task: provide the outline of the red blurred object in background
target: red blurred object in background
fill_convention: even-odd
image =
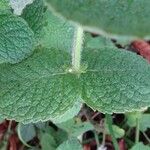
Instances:
[[[119,142],[119,149],[122,150],[127,150],[126,147],[124,138],[123,140],[122,138]]]
[[[142,56],[147,60],[148,60],[150,64],[150,44],[147,42],[143,40],[137,40],[133,42],[132,43],[132,48],[138,53]]]

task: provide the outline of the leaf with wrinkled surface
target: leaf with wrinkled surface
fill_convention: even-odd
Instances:
[[[9,1],[7,0],[1,0],[0,3],[0,14],[3,13],[9,13],[10,11]]]
[[[23,11],[21,17],[25,19],[29,26],[33,31],[35,35],[36,39],[39,39],[40,38],[42,33],[41,34],[42,28],[43,28],[46,21],[44,20],[46,20],[44,16],[45,12],[45,8],[43,0],[33,0],[35,1],[31,4],[26,6],[26,7]]]
[[[104,113],[110,113],[117,112],[115,113],[139,110],[145,107],[150,106],[150,84],[149,80],[150,74],[150,67],[147,61],[141,57],[131,52],[114,48],[106,47],[108,48],[94,49],[87,49],[83,50],[82,63],[87,64],[87,71],[81,75],[82,83],[82,97],[85,102],[91,107]]]
[[[34,38],[33,33],[26,23],[22,18],[16,17],[12,15],[3,14],[1,15],[0,16],[0,36],[1,34],[0,43],[0,63],[8,63],[6,62],[12,63],[16,63],[27,57],[32,54],[34,45]]]
[[[107,32],[106,33],[110,35],[123,35],[141,37],[149,36],[150,34],[150,30],[149,26],[150,22],[150,11],[149,7],[150,5],[150,1],[148,0],[140,1],[142,0],[134,0],[130,1],[124,0],[83,0],[46,0],[50,9],[51,7],[55,13],[56,12],[60,14],[66,18],[70,20],[72,20],[81,24],[88,30],[103,33]]]
[[[59,116],[58,117],[51,120],[52,121],[56,124],[57,124],[68,121],[70,119],[71,119],[77,115],[81,109],[82,103],[82,102],[77,100],[72,107],[71,107],[63,114]]]
[[[18,64],[13,65],[5,64],[0,65],[0,70],[2,70],[0,73],[0,114],[9,119],[14,119],[20,122],[34,122],[47,120],[51,119],[56,118],[60,115],[64,114],[69,108],[73,106],[75,102],[79,99],[80,94],[79,93],[80,90],[77,76],[69,73],[67,71],[70,66],[71,59],[69,54],[60,50],[40,48],[36,50],[32,56]]]
[[[78,76],[75,74],[69,72],[71,65],[71,55],[66,50],[66,46],[62,46],[61,42],[50,48],[42,48],[36,49],[33,55],[20,63],[14,65],[6,64],[0,64],[0,71],[0,114],[8,119],[14,119],[20,122],[36,122],[41,120],[43,121],[51,119],[53,121],[61,118],[61,116],[66,116],[66,114],[75,104],[81,98],[91,107],[104,113],[123,112],[138,110],[150,106],[150,84],[149,80],[150,72],[150,68],[148,62],[141,57],[133,53],[124,50],[120,50],[111,45],[112,43],[108,46],[106,46],[107,41],[103,40],[102,41],[97,37],[94,45],[91,43],[84,46],[82,57],[81,64],[87,66],[86,70]],[[102,43],[103,47],[98,43]],[[88,40],[92,41],[93,39]]]

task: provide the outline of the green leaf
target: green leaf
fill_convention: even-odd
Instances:
[[[150,1],[148,0],[140,1],[142,0],[134,0],[130,1],[126,0],[99,0],[95,1],[87,0],[46,0],[50,9],[53,9],[53,11],[58,13],[70,20],[72,20],[81,24],[88,30],[97,32],[105,34],[104,33],[106,32],[111,35],[124,35],[142,37],[149,36],[150,34],[150,30],[149,26],[150,22],[150,11],[149,7],[150,5]],[[139,20],[140,17],[140,22]]]
[[[87,69],[79,76],[73,73],[70,73],[71,63],[71,56],[66,50],[57,43],[58,47],[49,48],[49,49],[40,47],[35,50],[34,54],[21,62],[17,64],[0,64],[0,114],[8,119],[15,119],[16,121],[28,123],[29,122],[33,122],[49,120],[56,120],[61,116],[65,116],[67,111],[73,107],[78,100],[82,97],[85,102],[94,109],[96,109],[105,113],[122,112],[138,110],[150,106],[150,81],[149,83],[150,69],[149,64],[141,57],[129,52],[112,47],[106,46],[98,48],[94,47],[92,44],[83,50],[82,61],[82,66],[86,65]]]
[[[85,33],[84,46],[83,44],[84,49],[89,48],[94,49],[108,47],[115,47],[115,46],[110,39],[109,39],[105,37],[100,36],[94,37],[90,36],[92,35],[88,33]]]
[[[74,119],[71,119],[67,121],[60,124],[57,124],[58,127],[64,129],[69,135],[70,136],[76,137],[80,135],[81,135],[87,131],[92,130],[93,130],[94,127],[88,122],[80,122],[82,121],[77,118],[72,118]]]
[[[6,64],[1,64],[0,67],[1,72],[0,73],[0,114],[5,117],[9,119],[14,119],[20,122],[34,122],[47,120],[56,118],[59,116],[64,114],[69,108],[73,107],[74,103],[79,99],[80,95],[80,91],[78,78],[75,74],[68,73],[69,71],[71,59],[69,54],[60,50],[52,49],[40,48],[36,49],[33,55],[20,63],[12,65]]]
[[[127,124],[131,127],[136,127],[137,125],[137,119],[141,120],[142,116],[142,112],[129,112],[131,113],[126,113],[127,120]]]
[[[57,124],[68,121],[70,119],[71,119],[77,115],[81,109],[82,104],[81,101],[76,101],[78,102],[75,102],[73,106],[68,109],[63,115],[61,115],[56,118],[52,120],[50,121],[52,121],[56,124],[57,122]]]
[[[34,41],[33,33],[24,20],[18,17],[16,17],[12,15],[6,15],[2,14],[4,15],[0,15],[0,36],[1,34],[0,43],[0,63],[8,63],[6,62],[12,63],[16,63],[27,57],[32,54],[33,51]]]
[[[55,140],[53,136],[47,133],[42,133],[41,137],[41,141],[40,141],[42,149],[43,150],[56,150],[57,145]]]
[[[109,48],[93,49],[84,49],[82,57],[82,63],[87,64],[87,69],[86,73],[81,74],[82,84],[82,97],[85,102],[91,107],[104,113],[109,113],[117,112],[115,113],[133,111],[142,109],[146,107],[150,106],[150,84],[149,80],[150,72],[150,67],[147,61],[141,57],[131,52],[115,48]]]
[[[136,119],[139,118],[140,126],[140,130],[144,132],[149,128],[150,128],[150,114],[146,114],[138,113],[139,114],[135,113],[137,114],[133,113],[129,113],[125,116],[127,116],[127,124],[131,127],[136,127],[136,121],[137,123]]]
[[[25,125],[21,123],[20,122],[17,129],[19,138],[24,144],[25,145],[29,147],[31,147],[26,143],[33,139],[36,135],[36,133],[35,128],[33,124],[27,124]]]
[[[149,128],[150,128],[150,114],[143,114],[141,118],[140,125],[140,130],[144,132],[145,131]]]
[[[82,147],[76,138],[71,138],[73,139],[70,139],[61,144],[56,150],[82,150]]]
[[[36,39],[39,39],[41,36],[41,32],[43,27],[45,23],[44,12],[45,14],[45,8],[43,0],[34,0],[34,1],[31,5],[27,5],[25,9],[23,11],[21,17],[25,19],[29,25],[29,26],[34,32]]]
[[[122,138],[124,136],[125,132],[123,129],[118,126],[114,125],[112,125],[113,131],[116,139],[117,138]],[[109,127],[108,129],[108,124],[106,124],[107,134],[110,134]]]
[[[134,145],[130,150],[150,150],[150,147],[145,145],[142,143],[138,143]]]
[[[9,13],[10,11],[9,1],[7,0],[1,0],[0,3],[0,14],[3,13]]]
[[[13,10],[14,10],[14,14],[16,14],[16,15],[21,15],[22,11],[26,7],[26,5],[31,4],[34,0],[9,0],[10,1],[10,4]],[[36,0],[35,0],[36,1]]]
[[[47,25],[44,27],[43,32],[43,36],[41,40],[41,44],[48,48],[52,48],[61,49],[61,50],[71,52],[73,44],[74,38],[74,34],[76,29],[72,24],[65,20],[61,19],[56,16],[51,13],[53,12],[47,11],[46,14],[47,21]]]
[[[59,128],[57,130],[55,129],[51,126],[49,126],[49,123],[44,129],[43,127],[43,131],[46,133],[50,134],[50,135],[54,137],[52,138],[54,138],[56,143],[58,144],[56,145],[59,145],[68,139],[68,135],[67,132]]]

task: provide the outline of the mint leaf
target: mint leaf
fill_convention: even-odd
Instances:
[[[45,127],[46,128],[41,129],[44,131],[40,134],[42,135],[44,133],[50,134],[54,139],[57,144],[58,145],[59,145],[68,139],[68,135],[67,132],[66,132],[63,130],[58,128],[56,131],[53,127],[52,127],[47,124]]]
[[[48,48],[53,48],[60,49],[66,51],[71,52],[73,44],[74,36],[75,31],[76,29],[72,24],[65,20],[61,19],[56,16],[51,13],[53,12],[47,11],[46,14],[47,21],[47,25],[44,27],[43,32],[43,36],[41,40],[41,44]]]
[[[1,0],[0,3],[0,14],[3,13],[9,13],[10,11],[9,1],[7,0]]]
[[[134,145],[130,150],[150,150],[150,147],[145,145],[142,143],[138,143]]]
[[[43,0],[34,0],[34,1],[31,5],[27,5],[26,7],[23,11],[21,17],[25,19],[29,25],[30,28],[34,31],[35,35],[36,38],[39,39],[41,35],[41,32],[45,22],[44,15],[45,8]]]
[[[82,63],[87,64],[87,71],[81,75],[82,83],[82,97],[85,102],[94,109],[98,110],[104,113],[110,113],[117,112],[115,113],[133,111],[141,109],[150,106],[150,84],[149,80],[150,72],[150,68],[148,62],[141,57],[133,53],[124,50],[120,50],[116,48],[106,47],[108,48],[94,49],[84,49],[82,57]]]
[[[140,120],[141,120],[143,114],[141,113],[143,112],[129,112],[131,113],[126,113],[127,120],[127,124],[131,127],[136,127],[137,125],[137,119]],[[140,121],[139,120],[139,122],[140,122]]]
[[[84,49],[89,48],[94,49],[108,47],[115,47],[115,46],[111,40],[105,37],[99,36],[93,38],[91,35],[92,34],[86,33],[85,35],[84,44],[84,46],[83,44]]]
[[[122,138],[125,134],[125,133],[124,129],[123,129],[116,125],[112,125],[113,131],[116,139],[117,138]],[[106,124],[106,130],[107,134],[110,134],[109,127],[108,129],[108,124]]]
[[[70,119],[71,119],[77,115],[81,109],[82,103],[81,101],[76,101],[73,106],[68,109],[65,113],[61,115],[56,118],[55,118],[52,120],[50,121],[53,121],[56,125],[56,123],[60,123],[68,121]]]
[[[96,1],[86,0],[60,0],[46,0],[50,9],[51,7],[55,12],[59,13],[65,17],[70,20],[72,20],[81,24],[87,29],[91,31],[94,31],[102,33],[106,32],[111,35],[111,34],[116,35],[124,35],[142,37],[149,36],[150,34],[150,30],[149,26],[150,22],[150,11],[149,7],[150,5],[150,1],[140,1],[142,0],[131,1],[123,0],[125,1],[115,0],[100,0]],[[140,22],[139,20],[140,17]]]
[[[82,150],[82,147],[76,138],[72,138],[68,140],[61,144],[56,150]]]
[[[36,131],[34,125],[32,124],[27,124],[25,125],[21,123],[19,123],[17,128],[17,132],[20,140],[21,140],[22,143],[28,147],[29,147],[31,146],[26,143],[33,139],[36,135]]]
[[[41,143],[42,150],[56,150],[57,144],[53,136],[47,133],[42,133],[41,138],[40,144]]]
[[[140,122],[140,130],[144,132],[149,128],[150,128],[150,114],[143,114]]]
[[[131,127],[136,127],[137,123],[137,119],[139,119],[139,122],[140,126],[139,127],[140,131],[141,131],[145,132],[149,127],[150,129],[150,114],[135,113],[128,113],[127,115],[126,113],[127,119],[127,124]]]
[[[16,63],[29,56],[33,52],[34,40],[33,34],[31,30],[28,26],[26,22],[22,19],[18,17],[12,16],[14,15],[1,14],[0,17],[0,36],[1,34],[0,43],[0,63],[8,63],[6,62],[12,63]]]
[[[1,72],[0,73],[0,114],[9,119],[14,119],[20,122],[34,122],[47,120],[56,118],[60,115],[64,114],[68,109],[74,105],[75,101],[79,99],[80,93],[79,94],[80,89],[79,86],[78,79],[75,75],[68,73],[67,69],[68,70],[70,66],[71,59],[69,54],[60,50],[52,49],[38,48],[40,49],[36,49],[33,55],[20,63],[14,65],[6,64],[1,64],[0,67]]]
[[[94,129],[93,125],[89,122],[83,122],[78,118],[73,118],[65,122],[58,124],[57,125],[58,127],[64,130],[68,133],[68,135],[73,137],[77,137],[81,135],[87,131],[92,130]]]

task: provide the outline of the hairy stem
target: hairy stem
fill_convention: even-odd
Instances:
[[[115,137],[114,132],[112,126],[112,119],[111,115],[107,114],[106,113],[106,118],[109,130],[110,134],[111,134],[113,143],[115,150],[119,150],[118,143]]]
[[[72,63],[73,69],[75,72],[79,72],[80,70],[81,53],[82,51],[83,38],[84,32],[83,34],[83,29],[82,27],[78,25],[76,31],[77,29],[76,33],[75,31],[74,40],[72,52]]]

